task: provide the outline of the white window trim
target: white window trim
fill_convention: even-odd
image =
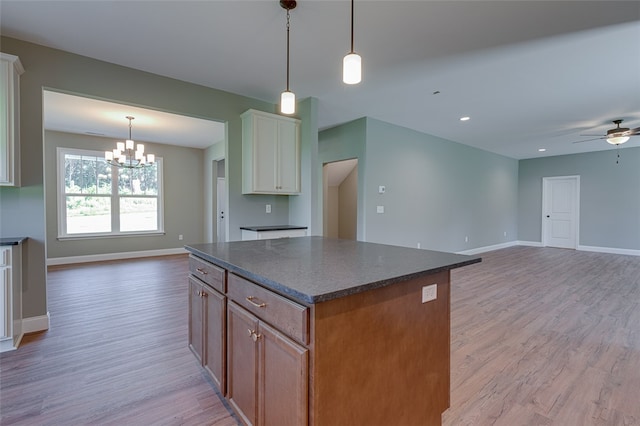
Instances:
[[[147,196],[148,198],[158,198],[158,229],[150,231],[111,232],[99,233],[67,234],[66,225],[66,209],[64,157],[66,154],[81,155],[100,157],[105,154],[103,151],[58,147],[57,150],[57,192],[56,197],[58,217],[57,240],[75,240],[90,239],[113,238],[141,236],[152,236],[165,235],[164,226],[164,209],[163,158],[156,156],[155,160],[158,165],[158,179],[158,196]],[[117,194],[117,187],[116,194],[112,194],[108,196],[116,199],[116,205],[118,205],[120,195]],[[112,211],[112,222],[114,215],[114,211]],[[114,181],[117,183],[117,177]],[[117,167],[112,167],[112,170]]]

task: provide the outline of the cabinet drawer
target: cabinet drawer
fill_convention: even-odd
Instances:
[[[216,266],[211,263],[194,256],[190,254],[189,259],[189,269],[190,273],[215,289],[222,293],[226,293],[226,279],[225,281],[226,271]]]
[[[254,314],[259,318],[275,327],[292,338],[304,344],[308,344],[309,333],[308,322],[308,308],[292,301],[234,274],[229,274],[228,291],[229,298]]]

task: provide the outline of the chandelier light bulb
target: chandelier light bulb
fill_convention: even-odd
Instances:
[[[291,114],[295,113],[295,95],[293,92],[286,90],[281,93],[281,97],[280,108],[282,114]]]
[[[361,56],[353,52],[346,55],[343,60],[343,82],[347,84],[357,84],[361,82]]]

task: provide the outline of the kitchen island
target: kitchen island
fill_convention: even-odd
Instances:
[[[189,339],[191,349],[244,424],[269,425],[440,425],[442,412],[449,407],[450,270],[478,262],[480,258],[433,251],[318,237],[187,245],[190,254],[190,306]]]

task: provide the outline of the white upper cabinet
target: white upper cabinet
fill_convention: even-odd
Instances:
[[[20,109],[19,94],[19,77],[25,71],[18,57],[10,54],[0,53],[0,186],[20,186],[20,126],[19,113]]]
[[[249,110],[242,114],[243,194],[275,194],[288,195],[300,193],[300,120],[255,110]]]

